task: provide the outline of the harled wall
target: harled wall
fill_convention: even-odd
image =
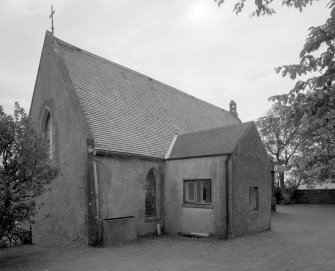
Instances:
[[[53,138],[54,162],[59,166],[59,176],[52,183],[49,190],[39,198],[37,208],[37,213],[33,227],[33,243],[59,244],[76,242],[87,243],[87,225],[86,221],[87,211],[86,192],[87,172],[86,168],[87,160],[87,153],[86,140],[90,137],[90,133],[81,113],[80,107],[75,98],[71,83],[60,60],[60,57],[54,49],[50,38],[46,36],[44,47],[43,49],[30,112],[30,117],[42,128],[45,109],[49,110],[51,114],[53,123]]]
[[[232,236],[242,236],[271,229],[271,166],[270,159],[265,150],[262,142],[255,126],[252,126],[250,130],[249,128],[236,147],[234,152],[231,157],[232,161],[232,232]],[[249,205],[249,186],[257,186],[259,193],[259,206],[258,210],[250,210]]]
[[[221,237],[225,237],[226,233],[226,200],[225,191],[226,185],[225,164],[226,156],[216,156],[214,157],[209,157],[169,160],[166,161],[165,196],[165,220],[166,231],[170,234],[184,233],[188,234],[192,232],[214,235]],[[209,206],[204,206],[184,204],[183,199],[183,181],[193,179],[211,179],[212,183],[212,204]]]

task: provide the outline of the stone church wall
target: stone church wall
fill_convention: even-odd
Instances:
[[[93,158],[96,163],[98,175],[98,187],[100,211],[99,216],[102,220],[112,220],[133,217],[136,221],[137,235],[142,235],[156,232],[157,224],[163,225],[164,221],[163,194],[164,196],[164,161],[158,161],[134,158],[103,156],[97,155]],[[145,203],[146,181],[148,174],[152,168],[156,182],[156,215],[153,217],[145,217]]]
[[[46,38],[43,50],[30,111],[30,116],[37,125],[43,128],[46,109],[50,112],[52,120],[53,131],[52,136],[53,159],[59,168],[59,176],[52,183],[49,190],[39,198],[37,208],[38,213],[35,218],[35,224],[33,224],[33,243],[46,243],[51,244],[75,242],[87,243],[87,228],[85,217],[87,211],[86,194],[86,170],[87,154],[86,139],[90,137],[89,131],[85,121],[82,116],[80,107],[73,95],[74,93],[70,81],[61,64],[47,36]]]

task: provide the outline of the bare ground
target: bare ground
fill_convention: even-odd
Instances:
[[[272,230],[252,236],[227,240],[205,239],[196,239],[184,237],[173,237],[145,238],[127,245],[105,248],[79,247],[63,248],[43,247],[34,245],[18,247],[4,250],[0,250],[0,270],[25,270],[29,271],[42,270],[124,270],[201,270],[240,271],[244,270],[271,271],[309,271],[322,270],[335,271],[335,205],[293,205],[289,206],[278,206],[278,213],[272,216]]]

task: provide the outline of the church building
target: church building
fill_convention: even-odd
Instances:
[[[33,228],[33,242],[79,242],[91,245],[109,245],[133,240],[142,235],[164,232],[171,235],[178,234],[224,238],[242,236],[270,229],[271,197],[271,163],[253,121],[242,123],[237,115],[235,102],[231,100],[229,112],[139,73],[67,43],[46,32],[29,116],[39,125],[45,135],[51,159],[59,168],[59,174],[53,181],[48,191],[39,198],[38,211]]]

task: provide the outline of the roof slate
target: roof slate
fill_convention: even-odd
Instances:
[[[54,52],[59,55],[64,62],[71,81],[95,141],[95,149],[148,156],[159,158],[163,158],[175,133],[186,133],[228,125],[240,123],[239,119],[229,112],[225,110],[210,104],[134,71],[80,49],[52,36],[52,34],[48,33],[54,40]]]
[[[178,135],[170,153],[168,159],[174,159],[192,157],[209,156],[213,155],[228,154],[232,153],[236,145],[240,140],[248,128],[255,124],[252,122],[246,122],[246,123],[222,127],[201,131],[185,134]]]

